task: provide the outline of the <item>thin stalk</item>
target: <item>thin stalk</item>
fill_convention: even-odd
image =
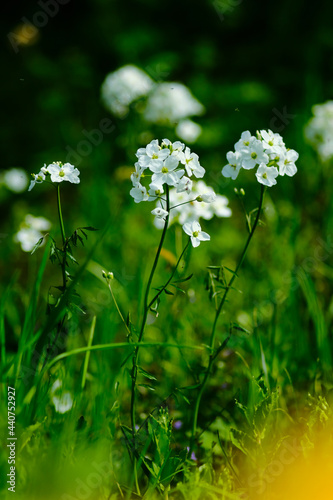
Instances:
[[[170,283],[173,278],[178,267],[180,263],[182,258],[186,251],[188,247],[190,242],[190,237],[182,252],[170,277],[166,283],[158,292],[150,302],[148,305],[148,310],[154,304],[157,299],[161,294],[167,287]]]
[[[61,231],[64,255],[63,256],[63,260],[61,264],[63,281],[63,291],[65,291],[66,287],[66,238],[64,225],[61,206],[60,189],[60,184],[58,184],[57,189],[57,203],[59,220]]]
[[[107,281],[107,285],[109,289],[111,296],[116,307],[118,313],[129,335],[131,334],[131,332],[121,312],[115,297],[109,280],[113,278],[108,278]]]
[[[140,330],[138,338],[138,344],[140,344],[142,340],[149,310],[149,295],[152,282],[156,269],[166,234],[168,226],[169,218],[170,202],[169,195],[169,188],[170,187],[166,186],[166,197],[167,201],[166,208],[168,214],[166,217],[160,241],[155,257],[154,261],[147,284],[145,292],[144,301],[144,308],[142,321]],[[138,365],[138,357],[140,345],[138,345],[135,349],[133,357],[132,379],[131,398],[131,424],[133,436],[135,435],[135,413],[136,385]]]
[[[61,205],[60,188],[60,183],[57,186],[57,204],[59,221],[61,232],[63,248],[62,247],[63,255],[62,261],[59,262],[61,267],[62,275],[62,294],[64,294],[66,290],[67,283],[66,276],[66,250],[67,242],[64,225]],[[55,337],[50,345],[47,347],[46,356],[44,360],[42,368],[44,368],[48,361],[52,350],[57,341],[64,324],[66,316],[66,313],[62,319],[58,322]]]
[[[192,450],[197,431],[197,423],[201,400],[206,384],[211,373],[212,367],[216,358],[214,354],[214,349],[216,334],[216,328],[218,320],[230,289],[245,258],[246,253],[255,231],[258,224],[262,208],[265,189],[265,185],[261,185],[261,191],[259,205],[255,221],[252,227],[235,271],[226,287],[220,303],[216,311],[209,344],[210,350],[209,361],[208,366],[201,384],[195,403],[193,422],[192,424],[191,449]]]

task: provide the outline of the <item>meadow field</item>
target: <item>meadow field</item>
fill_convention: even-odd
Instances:
[[[0,498],[24,500],[116,500],[121,499],[266,500],[331,499],[333,495],[333,197],[333,59],[329,4],[306,9],[300,1],[263,5],[235,0],[159,4],[149,0],[126,4],[114,1],[31,0],[9,6],[3,26],[2,134],[0,258],[0,353],[1,357],[0,418]]]

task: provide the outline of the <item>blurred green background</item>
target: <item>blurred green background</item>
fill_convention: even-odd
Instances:
[[[256,233],[237,286],[244,293],[231,295],[218,333],[223,340],[229,321],[237,321],[252,333],[233,337],[214,375],[215,381],[208,391],[199,424],[218,412],[241,390],[247,392],[248,371],[240,356],[246,357],[254,377],[264,373],[268,385],[285,387],[285,405],[292,413],[298,403],[291,397],[298,389],[301,399],[309,388],[319,388],[321,380],[331,378],[331,350],[333,247],[332,163],[321,163],[312,148],[305,143],[303,128],[310,117],[312,105],[330,100],[333,92],[333,39],[331,35],[331,5],[326,1],[309,6],[301,2],[190,1],[161,3],[71,0],[48,17],[46,24],[28,35],[27,22],[43,9],[36,1],[6,4],[7,14],[1,20],[3,49],[1,54],[2,80],[1,105],[2,169],[23,168],[29,174],[54,161],[71,161],[82,172],[79,186],[68,184],[62,188],[63,211],[68,234],[80,225],[103,229],[111,217],[112,225],[94,255],[94,262],[115,274],[114,292],[125,315],[130,308],[134,324],[138,319],[143,282],[159,239],[159,231],[153,227],[149,204],[136,205],[129,195],[131,170],[136,159],[135,151],[155,138],[177,140],[173,126],[147,124],[134,107],[123,120],[112,115],[102,104],[99,90],[107,74],[128,63],[139,66],[156,82],[180,82],[187,86],[207,111],[195,120],[204,130],[192,148],[206,169],[205,182],[229,198],[233,217],[204,221],[203,228],[211,234],[211,242],[192,250],[188,271],[196,273],[187,288],[191,293],[164,299],[159,320],[147,332],[147,340],[175,340],[190,343],[207,343],[214,312],[204,288],[205,266],[224,264],[234,269],[246,237],[244,217],[233,189],[244,187],[248,211],[258,206],[259,186],[251,172],[243,172],[234,183],[220,175],[227,154],[244,130],[271,129],[283,135],[286,145],[299,153],[297,176],[279,178],[277,186],[268,189],[262,227]],[[26,214],[46,217],[53,223],[53,236],[60,239],[56,208],[56,192],[45,183],[18,195],[0,186],[1,234],[1,292],[18,271],[5,317],[7,352],[15,352],[33,280],[41,260],[42,249],[30,257],[12,240]],[[94,343],[124,341],[125,335],[105,285],[94,275],[100,268],[92,266],[80,280],[79,290],[86,317],[78,320],[84,335],[71,346],[84,345],[92,315],[98,314]],[[161,353],[157,364],[153,351],[143,353],[143,359],[161,381],[158,394],[142,394],[142,412],[163,399],[174,384],[194,384],[193,374],[201,368],[197,353]],[[99,398],[88,411],[104,414],[112,405],[112,392],[122,359],[117,353],[92,355],[91,371],[111,393],[105,394],[100,387],[92,387]],[[180,229],[172,225],[165,245],[172,255],[165,254],[155,279],[161,285],[182,245]],[[111,119],[115,129],[104,136],[102,142],[74,160],[87,131],[97,129],[104,118]],[[42,286],[39,321],[43,321],[48,288],[61,282],[60,270],[48,263]],[[186,422],[186,413],[181,405],[174,414]],[[89,235],[88,250],[99,237],[99,232]],[[78,260],[82,263],[87,250],[77,250]],[[69,380],[77,367],[71,365],[67,375]],[[123,411],[128,413],[128,400],[123,401]]]

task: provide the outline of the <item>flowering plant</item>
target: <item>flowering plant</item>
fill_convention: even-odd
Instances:
[[[291,177],[298,171],[295,163],[299,155],[295,150],[287,149],[281,135],[270,130],[262,130],[253,137],[249,131],[242,132],[240,140],[235,144],[235,152],[231,151],[227,153],[228,164],[223,167],[222,172],[222,176],[235,180],[241,169],[249,170],[257,167],[256,176],[258,182],[266,186],[271,187],[277,183],[276,179],[279,175],[282,176],[286,175]]]
[[[131,176],[133,186],[130,193],[136,204],[145,201],[155,201],[157,205],[151,212],[155,217],[155,222],[158,227],[162,227],[166,221],[170,222],[177,220],[183,227],[184,232],[190,236],[193,246],[198,246],[200,242],[210,240],[209,234],[201,231],[201,227],[198,221],[200,217],[210,219],[215,215],[228,218],[231,214],[231,210],[227,207],[228,201],[226,197],[217,194],[202,181],[196,182],[192,180],[192,177],[202,179],[206,170],[201,166],[198,155],[179,141],[173,143],[165,138],[159,146],[158,140],[153,140],[144,148],[138,149],[136,153],[138,160],[135,164],[135,170]],[[191,237],[199,230],[205,238]],[[150,182],[148,187],[144,185],[145,178],[149,178]],[[190,224],[195,223],[195,229],[190,233]]]

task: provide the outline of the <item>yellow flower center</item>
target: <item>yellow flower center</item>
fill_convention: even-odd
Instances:
[[[252,152],[251,155],[252,158],[255,159],[257,158],[257,153],[256,152]]]
[[[194,231],[193,233],[193,237],[198,237],[199,233],[199,231]]]
[[[59,171],[59,176],[62,177],[66,176],[65,175],[64,171],[62,170]]]
[[[265,179],[267,179],[267,173],[265,173],[261,176]]]
[[[162,173],[168,173],[168,168],[164,166],[163,168],[162,166]]]

